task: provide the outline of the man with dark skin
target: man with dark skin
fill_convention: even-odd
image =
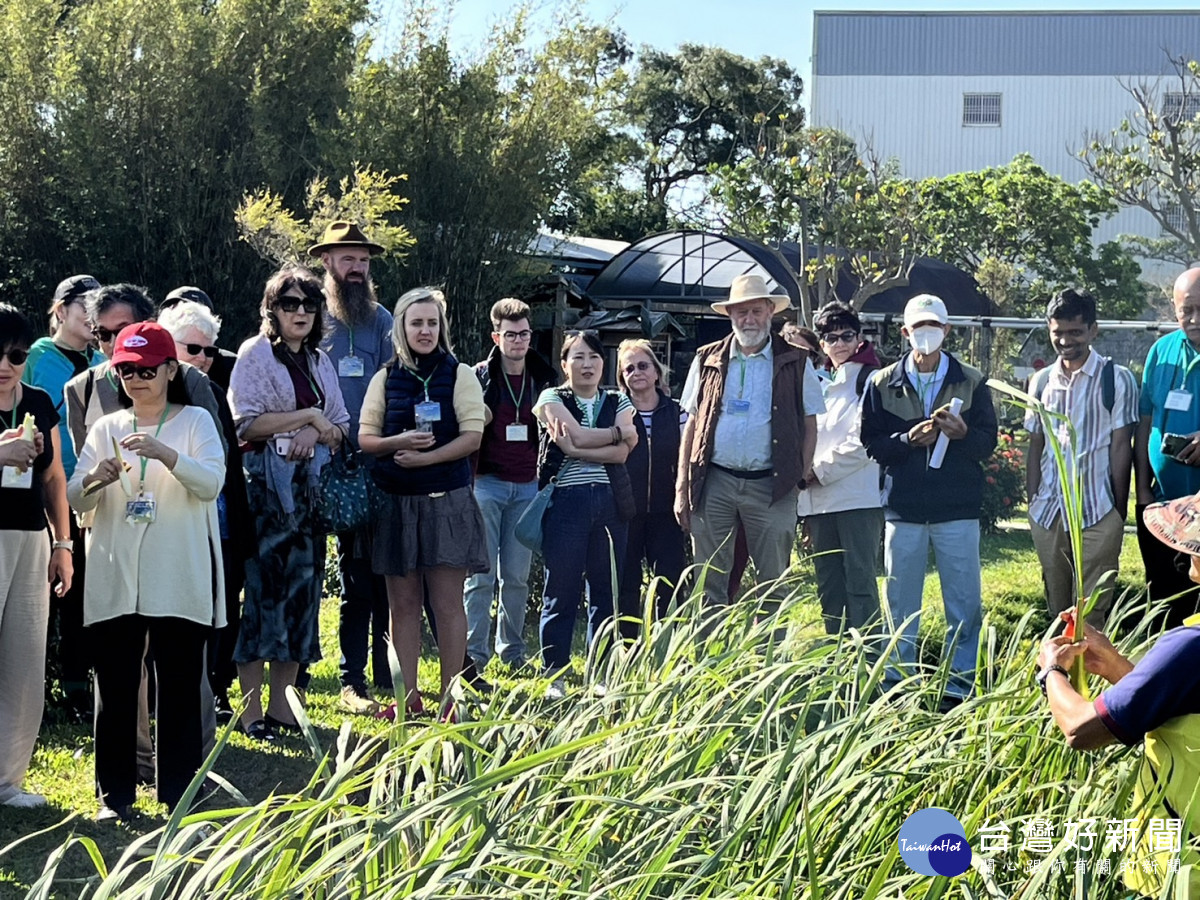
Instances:
[[[1134,468],[1136,479],[1138,542],[1148,579],[1148,591],[1152,601],[1171,599],[1165,617],[1166,628],[1175,627],[1200,610],[1200,593],[1187,577],[1187,559],[1154,539],[1144,527],[1144,509],[1153,502],[1173,500],[1200,492],[1200,268],[1190,268],[1177,277],[1173,289],[1173,309],[1181,330],[1160,337],[1149,350],[1143,372],[1138,424],[1134,441]]]

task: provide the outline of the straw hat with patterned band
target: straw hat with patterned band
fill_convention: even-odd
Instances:
[[[376,243],[369,241],[361,229],[357,224],[346,221],[333,221],[325,230],[320,242],[310,247],[308,253],[313,256],[318,256],[339,246],[360,246],[366,248],[372,256],[384,253],[384,247]]]
[[[772,292],[768,287],[766,281],[761,275],[750,273],[737,276],[731,284],[728,299],[712,303],[711,307],[715,312],[729,316],[729,307],[736,304],[761,299],[771,300],[774,305],[773,314],[777,314],[788,308],[791,304],[790,297],[785,293]]]
[[[1144,512],[1144,522],[1147,529],[1154,537],[1176,551],[1195,556],[1200,556],[1200,495],[1190,495],[1176,500],[1155,503],[1147,506]]]

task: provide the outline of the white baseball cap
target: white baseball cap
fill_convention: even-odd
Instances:
[[[948,316],[945,304],[939,297],[931,294],[920,294],[911,298],[907,303],[904,310],[903,319],[904,326],[911,329],[917,323],[935,320],[943,325],[948,324]]]

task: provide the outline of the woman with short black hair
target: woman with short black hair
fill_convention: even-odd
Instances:
[[[44,390],[20,383],[34,336],[29,321],[15,307],[0,302],[0,544],[0,806],[31,807],[45,805],[45,798],[22,788],[43,714],[47,626],[49,617],[48,581],[60,598],[70,587],[72,579],[72,547],[58,424],[60,419],[53,400]],[[48,519],[55,539],[52,547],[46,532]]]

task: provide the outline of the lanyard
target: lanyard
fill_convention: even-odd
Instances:
[[[140,461],[139,497],[144,493],[144,489],[148,458],[143,456]],[[167,403],[153,436],[156,440],[166,420],[170,409],[170,403]],[[133,431],[137,433],[138,427],[136,414],[134,414],[132,423]]]
[[[352,325],[347,324],[349,348],[349,357],[355,357],[354,333]]]
[[[743,400],[746,376],[746,365],[747,359],[745,355],[738,351],[737,356],[740,366],[740,378],[738,399]]]
[[[922,408],[923,414],[928,416],[931,412],[931,401],[937,398],[929,396],[933,385],[937,379],[937,373],[935,369],[935,372],[931,373],[928,381],[923,381],[921,375],[925,373],[914,372],[914,377],[915,385]]]
[[[421,383],[424,391],[425,402],[430,402],[429,389],[429,384],[436,372],[431,372],[429,376],[423,378],[416,370],[405,367],[408,372]]]
[[[507,374],[502,372],[501,373],[509,395],[512,399],[516,408],[516,414],[514,424],[520,424],[520,418],[521,404],[524,397],[526,386],[526,373],[522,371],[521,380],[521,390],[519,395],[515,395],[513,391]]]
[[[13,396],[13,406],[11,412],[11,423],[8,430],[15,430],[17,426],[18,407],[20,402],[19,389],[19,385],[14,389]],[[4,423],[0,420],[0,424]]]

